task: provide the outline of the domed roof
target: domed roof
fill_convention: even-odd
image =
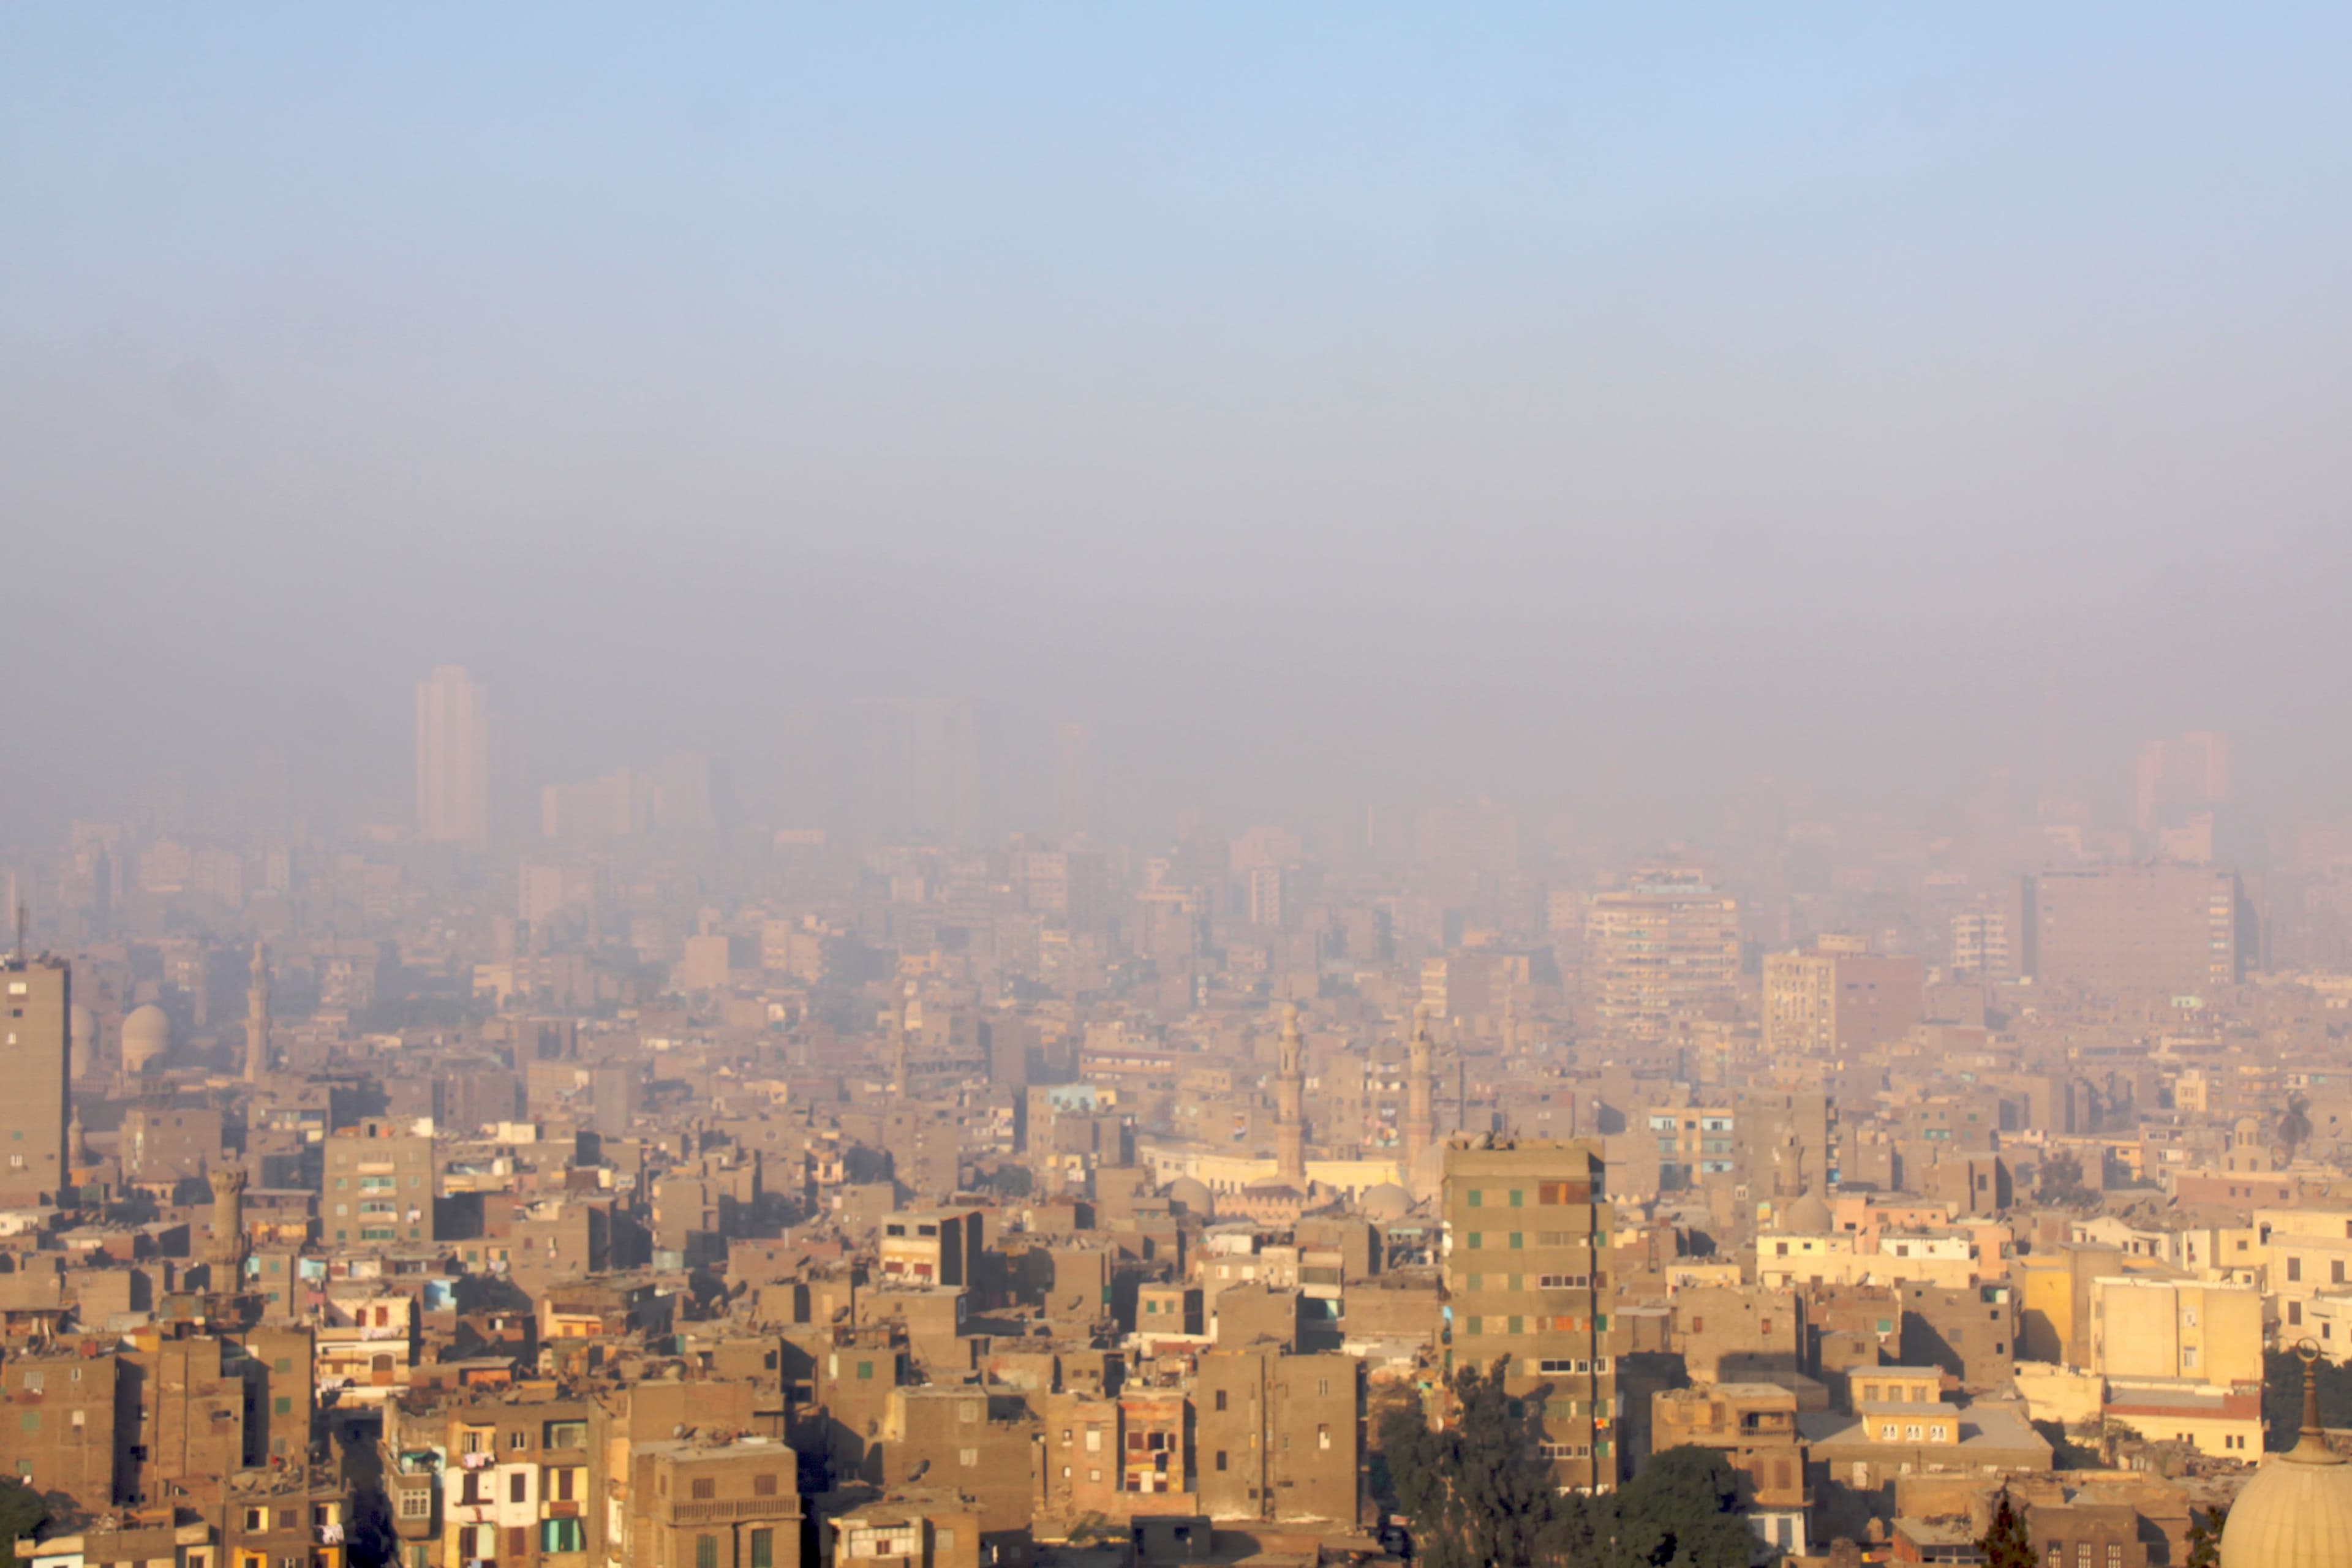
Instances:
[[[1205,1217],[1214,1217],[1214,1198],[1210,1187],[1194,1177],[1181,1176],[1170,1183],[1162,1194],[1171,1202],[1180,1205],[1189,1213]]]
[[[2219,1553],[2221,1568],[2352,1568],[2352,1467],[2327,1447],[2318,1426],[2315,1376],[2307,1367],[2303,1432],[2294,1449],[2269,1457],[2244,1487],[2229,1512]]]
[[[1775,1228],[1783,1232],[1800,1235],[1818,1235],[1829,1233],[1834,1226],[1833,1217],[1826,1203],[1817,1194],[1808,1192],[1790,1202],[1776,1217]]]
[[[140,1073],[169,1052],[170,1045],[170,1026],[168,1018],[161,1007],[150,1003],[136,1008],[124,1018],[121,1034],[121,1053],[124,1070],[129,1073]]]
[[[1359,1209],[1368,1218],[1383,1221],[1402,1218],[1411,1212],[1413,1203],[1411,1194],[1403,1187],[1392,1183],[1382,1183],[1371,1186],[1361,1194],[1358,1201]]]

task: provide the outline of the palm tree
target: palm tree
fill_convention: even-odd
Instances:
[[[2308,1097],[2299,1092],[2290,1092],[2284,1111],[2278,1121],[2278,1137],[2285,1147],[2287,1163],[2292,1163],[2298,1149],[2311,1138],[2313,1129],[2307,1114],[2309,1104]]]

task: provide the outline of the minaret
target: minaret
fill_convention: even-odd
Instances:
[[[1277,1093],[1277,1176],[1303,1193],[1306,1189],[1305,1155],[1306,1131],[1303,1117],[1304,1076],[1297,1005],[1286,1003],[1281,1037]]]
[[[892,1085],[894,1093],[900,1098],[907,1096],[909,1088],[908,1010],[905,986],[901,984],[894,1013],[893,1026],[894,1032]]]
[[[1507,1060],[1517,1054],[1518,1037],[1516,990],[1507,990],[1502,1025],[1502,1043],[1504,1058]]]
[[[212,1233],[206,1243],[205,1256],[213,1271],[213,1291],[226,1295],[242,1288],[244,1265],[248,1254],[242,1213],[242,1197],[247,1183],[247,1173],[241,1167],[226,1167],[210,1171],[208,1179],[214,1194]]]
[[[249,1084],[257,1085],[268,1069],[270,1031],[268,957],[266,944],[257,940],[254,946],[247,996],[248,1008],[246,1025],[245,1079]]]
[[[1403,1129],[1405,1163],[1408,1179],[1433,1139],[1433,1092],[1431,1042],[1427,1032],[1427,1006],[1416,1005],[1410,1049],[1407,1102]]]

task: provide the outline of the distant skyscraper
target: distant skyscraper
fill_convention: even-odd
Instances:
[[[1056,730],[1053,767],[1054,831],[1059,837],[1069,838],[1099,834],[1099,759],[1095,739],[1087,724],[1070,721]]]
[[[2040,987],[2104,999],[2147,994],[2172,997],[2209,994],[2242,981],[2252,957],[2242,939],[2242,926],[2251,923],[2235,871],[2174,865],[2135,865],[2051,870],[2032,879],[2033,972]]]
[[[488,689],[459,666],[441,666],[418,685],[416,698],[416,799],[418,832],[425,842],[456,844],[478,851],[488,848],[489,835]]]
[[[2218,732],[2189,732],[2175,739],[2149,741],[2142,747],[2136,761],[2134,798],[2135,826],[2143,832],[2154,832],[2179,814],[2228,805],[2231,795],[2231,748],[2227,737]]]

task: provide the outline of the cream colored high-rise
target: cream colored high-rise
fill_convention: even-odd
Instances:
[[[1605,1032],[1643,1040],[1662,1037],[1675,1024],[1703,1017],[1736,1003],[1741,956],[1737,901],[1711,888],[1696,869],[1642,869],[1628,887],[1598,894],[1587,907],[1584,981],[1593,1021]]]
[[[418,685],[416,696],[416,799],[418,833],[425,842],[455,844],[478,851],[487,849],[489,837],[488,689],[459,666],[440,666]]]

